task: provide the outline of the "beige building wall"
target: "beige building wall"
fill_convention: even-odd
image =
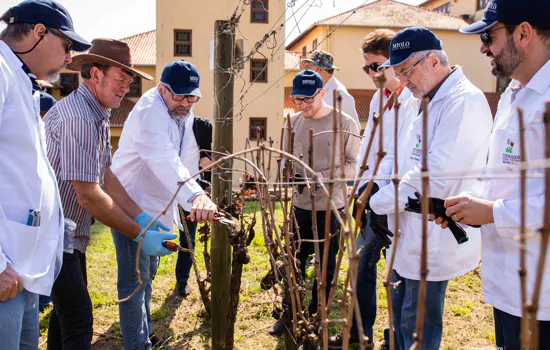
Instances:
[[[213,72],[210,67],[211,42],[214,38],[214,30],[215,20],[228,20],[241,0],[205,0],[193,3],[193,11],[189,11],[188,1],[178,0],[156,0],[157,29],[156,33],[157,77],[160,77],[163,68],[173,60],[184,59],[196,65],[201,76],[200,88],[203,98],[193,107],[196,115],[212,120],[215,103],[213,80]],[[277,82],[284,74],[284,29],[277,33],[277,45],[283,45],[268,65],[268,76],[267,83],[256,82],[240,102],[240,96],[250,87],[250,65],[248,61],[245,65],[241,77],[235,79],[234,90],[234,151],[244,149],[246,139],[249,135],[249,118],[267,118],[267,138],[271,137],[275,142],[274,147],[279,147],[281,129],[283,126],[284,78]],[[279,26],[280,22],[275,25],[275,22],[285,10],[286,0],[269,0],[269,23],[251,23],[250,5],[247,7],[242,15],[236,35],[237,40],[246,37],[244,44],[245,56],[249,53],[255,43],[263,38],[264,34]],[[192,30],[192,56],[174,57],[174,29]],[[273,51],[266,47],[275,44],[271,42],[259,50],[269,59]],[[253,58],[263,58],[260,54]],[[242,106],[247,106],[244,112]]]
[[[376,89],[371,80],[362,70],[364,63],[362,53],[360,49],[363,38],[375,29],[370,28],[350,27],[341,27],[327,40],[335,59],[335,64],[341,69],[334,74],[348,89]],[[461,34],[457,31],[433,31],[442,40],[443,48],[447,53],[451,65],[459,64],[469,79],[484,92],[494,92],[496,88],[496,79],[491,75],[490,59],[479,53],[480,43],[478,36]],[[303,45],[301,40],[289,50],[295,52],[295,48]],[[286,86],[291,86],[293,81],[289,78],[285,82]],[[397,31],[400,29],[391,29]]]
[[[477,9],[477,0],[433,0],[419,6],[427,9],[432,10],[441,6],[445,5],[446,3],[450,3],[450,15],[458,17],[465,14],[470,15],[474,15]]]

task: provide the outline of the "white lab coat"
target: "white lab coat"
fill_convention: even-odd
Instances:
[[[34,293],[49,295],[55,279],[61,267],[63,251],[63,217],[60,198],[55,175],[47,158],[44,125],[39,114],[39,93],[32,94],[32,85],[29,78],[22,69],[22,63],[4,42],[0,40],[0,272],[4,271],[8,262],[20,276],[25,289]],[[26,225],[30,209],[40,209],[41,220],[39,228]]]
[[[521,106],[524,110],[524,116],[526,151],[526,159],[530,166],[535,166],[545,159],[545,132],[543,118],[546,101],[550,100],[550,60],[536,74],[527,85],[519,91],[514,102],[511,101],[512,89],[520,86],[519,82],[514,81],[501,97],[490,142],[489,156],[487,165],[489,174],[517,175],[519,178],[496,178],[485,182],[483,198],[495,202],[493,213],[495,224],[482,225],[482,282],[485,301],[498,309],[521,318],[521,301],[520,280],[518,272],[519,262],[520,204],[520,188],[519,169],[520,153],[518,115],[517,108]],[[529,238],[526,245],[527,299],[531,300],[534,288],[536,271],[540,253],[541,235],[537,230],[542,227],[545,189],[544,177],[527,178],[526,203],[526,222]],[[538,320],[550,321],[550,256],[547,256],[537,317]],[[531,174],[544,174],[542,168],[530,170]]]
[[[428,142],[428,166],[431,177],[443,172],[450,172],[457,179],[430,179],[429,197],[446,198],[460,193],[471,185],[471,181],[462,180],[459,176],[474,171],[482,171],[485,165],[492,120],[490,108],[484,94],[465,77],[459,66],[445,81],[428,106],[428,139],[424,140],[422,133],[422,114],[419,114],[420,100],[415,98],[402,113],[411,113],[415,116],[409,124],[406,134],[400,139],[398,156],[399,174],[403,174],[399,189],[400,226],[402,234],[396,254],[394,269],[403,277],[415,280],[420,280],[420,263],[422,235],[422,218],[420,214],[405,212],[404,208],[409,196],[413,198],[415,190],[421,193],[421,174],[422,142]],[[428,281],[445,281],[461,275],[477,267],[480,259],[480,238],[479,229],[466,228],[470,240],[466,243],[459,245],[450,231],[430,222],[428,226]],[[394,187],[386,182],[377,182],[382,188],[371,198],[370,206],[378,215],[394,213]],[[393,167],[393,145],[381,164],[381,174],[391,174]],[[394,230],[393,214],[388,216],[389,230]]]
[[[169,115],[162,99],[155,87],[146,92],[137,103],[125,123],[121,136],[118,149],[113,158],[111,169],[133,200],[145,211],[154,217],[165,208],[177,189],[179,182],[192,176],[182,163],[181,158],[185,157],[185,146],[180,154],[181,137],[176,123]],[[191,201],[196,195],[205,193],[195,180],[189,180],[180,190],[174,204],[160,220],[169,227],[173,227],[174,209],[178,202],[185,210],[190,211],[191,207]],[[192,130],[187,128],[185,134],[192,134]]]
[[[350,116],[356,123],[359,131],[361,127],[357,111],[356,112],[355,102],[354,98],[349,93],[343,84],[333,76],[332,76],[323,87],[326,90],[326,94],[324,100],[327,104],[334,107],[334,98],[333,91],[336,90],[341,94],[342,100],[341,104],[342,108],[342,112]]]
[[[380,90],[377,90],[374,95],[370,103],[369,115],[366,128],[361,142],[360,151],[358,156],[356,173],[359,177],[366,149],[367,149],[374,123],[374,115],[378,115],[380,110]],[[383,150],[387,152],[394,137],[395,117],[395,108],[387,109],[382,118],[383,128]],[[380,128],[376,129],[371,149],[367,159],[368,168],[363,175],[359,185],[357,191],[367,183],[373,172],[376,162],[379,143]],[[399,102],[404,106],[410,98],[415,99],[409,89],[405,88],[399,97]],[[398,136],[402,134],[407,124],[405,119],[406,114],[400,113],[398,124]],[[383,96],[383,104],[386,104],[388,97]]]

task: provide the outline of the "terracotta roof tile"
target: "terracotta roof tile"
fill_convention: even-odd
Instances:
[[[421,26],[426,27],[432,30],[457,30],[467,25],[465,21],[459,18],[445,14],[431,11],[427,9],[402,3],[392,0],[377,0],[357,8],[325,19],[314,23],[305,31],[290,43],[286,48],[289,49],[317,26],[336,26],[341,24],[341,26],[363,27],[376,28],[395,28],[399,29],[414,26]]]
[[[124,98],[122,102],[120,107],[116,109],[113,109],[110,117],[110,123],[111,127],[123,127],[124,124],[130,113],[134,107],[136,103],[131,100]]]
[[[156,65],[156,29],[151,31],[147,32],[124,38],[119,40],[127,43],[130,47],[132,58],[133,64],[139,66],[151,66]]]

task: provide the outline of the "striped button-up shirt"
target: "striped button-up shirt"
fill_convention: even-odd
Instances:
[[[65,217],[71,219],[77,224],[74,241],[74,248],[84,254],[90,240],[90,230],[93,219],[91,214],[79,204],[71,181],[95,182],[103,186],[104,172],[111,164],[111,150],[109,120],[110,110],[104,110],[83,82],[79,88],[53,106],[44,118],[47,139],[48,157],[57,177]]]

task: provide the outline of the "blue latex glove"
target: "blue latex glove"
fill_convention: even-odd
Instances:
[[[147,227],[147,226],[154,218],[150,215],[145,212],[141,212],[135,219],[134,221],[143,229]],[[154,231],[158,231],[162,230],[167,232],[171,232],[170,228],[166,227],[160,220],[156,220],[151,226],[149,230]]]
[[[172,240],[177,238],[177,235],[155,231],[150,229],[146,233],[142,245],[142,249],[145,254],[153,256],[162,256],[174,253],[161,245],[166,240]],[[134,237],[134,242],[139,242],[144,231],[143,229],[135,239]]]

